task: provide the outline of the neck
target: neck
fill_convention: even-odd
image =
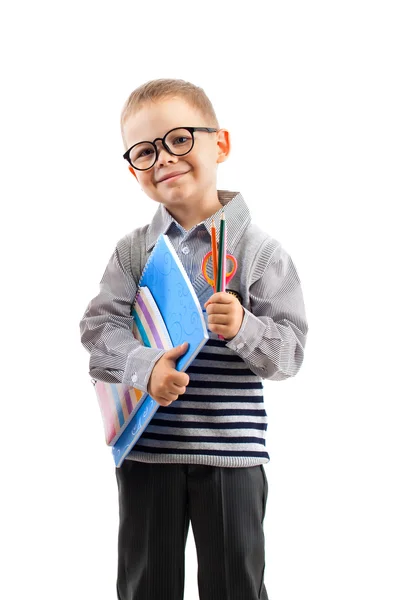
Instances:
[[[187,231],[205,220],[216,213],[217,211],[221,209],[223,205],[219,201],[217,192],[215,192],[215,196],[206,204],[202,204],[195,202],[192,207],[185,206],[181,207],[177,206],[172,208],[167,207],[167,209],[177,222]]]

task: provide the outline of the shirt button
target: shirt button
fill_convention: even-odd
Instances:
[[[137,376],[136,372],[134,372],[131,378],[131,379],[134,384],[137,380]]]
[[[185,247],[182,247],[182,252],[186,255],[190,252],[189,248],[187,246],[183,246]]]
[[[244,348],[244,343],[239,343],[236,347],[236,349],[240,350],[243,346]]]

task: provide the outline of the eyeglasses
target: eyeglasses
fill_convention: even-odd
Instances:
[[[182,156],[188,154],[192,149],[194,145],[194,139],[193,132],[197,131],[212,132],[217,132],[218,130],[214,128],[198,127],[180,127],[173,129],[166,133],[163,138],[156,138],[153,142],[147,141],[137,143],[130,148],[124,153],[123,158],[127,160],[133,168],[144,171],[151,168],[156,162],[158,158],[159,152],[155,143],[159,139],[168,153],[177,156]]]

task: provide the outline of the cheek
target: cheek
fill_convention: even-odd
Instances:
[[[141,189],[147,191],[153,191],[157,189],[155,184],[153,183],[152,178],[150,174],[143,174],[138,177],[138,183]]]
[[[201,182],[208,181],[210,178],[210,171],[208,166],[203,162],[197,161],[191,165],[192,170],[191,173],[191,177],[197,182]]]
[[[198,161],[197,165],[197,170],[201,177],[210,180],[212,180],[216,173],[216,163],[211,160],[210,156]]]

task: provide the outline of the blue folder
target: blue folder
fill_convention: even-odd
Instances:
[[[148,287],[163,318],[174,348],[184,342],[188,342],[187,352],[176,361],[176,370],[185,372],[209,338],[202,308],[188,276],[168,237],[162,233],[158,239],[154,248],[144,268],[138,287]],[[112,453],[116,466],[120,467],[124,459],[131,450],[151,420],[160,405],[148,394],[127,427],[112,447]]]

